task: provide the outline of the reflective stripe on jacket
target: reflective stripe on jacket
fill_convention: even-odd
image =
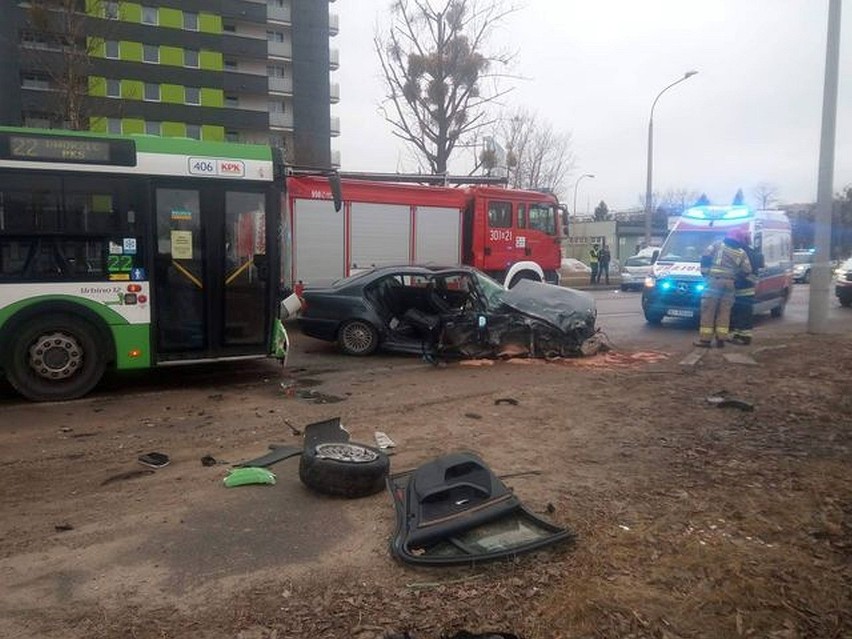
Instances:
[[[739,276],[749,277],[753,273],[749,258],[745,251],[738,243],[727,240],[712,243],[705,252],[702,262],[702,275],[733,280]]]

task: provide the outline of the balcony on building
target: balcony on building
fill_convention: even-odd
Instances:
[[[329,52],[329,62],[331,70],[337,70],[339,67],[339,50],[335,48],[331,48]]]
[[[341,154],[339,150],[331,150],[331,162],[332,166],[336,168],[340,168],[341,164]]]
[[[273,129],[293,129],[293,117],[292,113],[288,111],[289,112],[269,112],[269,126]]]
[[[329,87],[330,93],[330,100],[332,104],[337,104],[340,99],[340,88],[339,83],[330,83]]]
[[[329,13],[329,35],[334,36],[338,35],[339,31],[339,15],[335,13]]]
[[[267,3],[267,20],[274,22],[278,22],[290,24],[291,22],[291,12],[290,3],[286,0],[273,0]]]
[[[335,116],[330,118],[330,133],[332,137],[338,137],[340,134],[340,118]]]
[[[288,95],[292,95],[293,91],[293,83],[292,78],[286,77],[276,77],[268,76],[268,91],[271,93],[283,94]]]
[[[286,59],[292,59],[292,43],[289,39],[282,42],[270,40],[268,40],[267,45],[268,56],[272,57]]]

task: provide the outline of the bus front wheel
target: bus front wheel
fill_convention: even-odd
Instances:
[[[106,359],[95,328],[88,322],[76,316],[59,314],[52,317],[39,317],[25,324],[12,336],[5,367],[7,376],[11,384],[21,395],[33,401],[59,401],[79,398],[90,392],[100,380],[106,367]]]

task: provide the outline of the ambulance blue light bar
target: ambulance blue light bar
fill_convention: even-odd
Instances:
[[[751,216],[750,210],[744,206],[700,206],[690,208],[684,211],[682,216],[686,218],[696,219],[717,220],[726,219],[724,220],[743,219]]]

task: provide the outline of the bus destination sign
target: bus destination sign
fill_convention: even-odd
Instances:
[[[13,160],[89,164],[134,166],[136,162],[135,143],[131,140],[115,140],[72,136],[44,135],[36,135],[9,133],[0,137],[0,156]]]

